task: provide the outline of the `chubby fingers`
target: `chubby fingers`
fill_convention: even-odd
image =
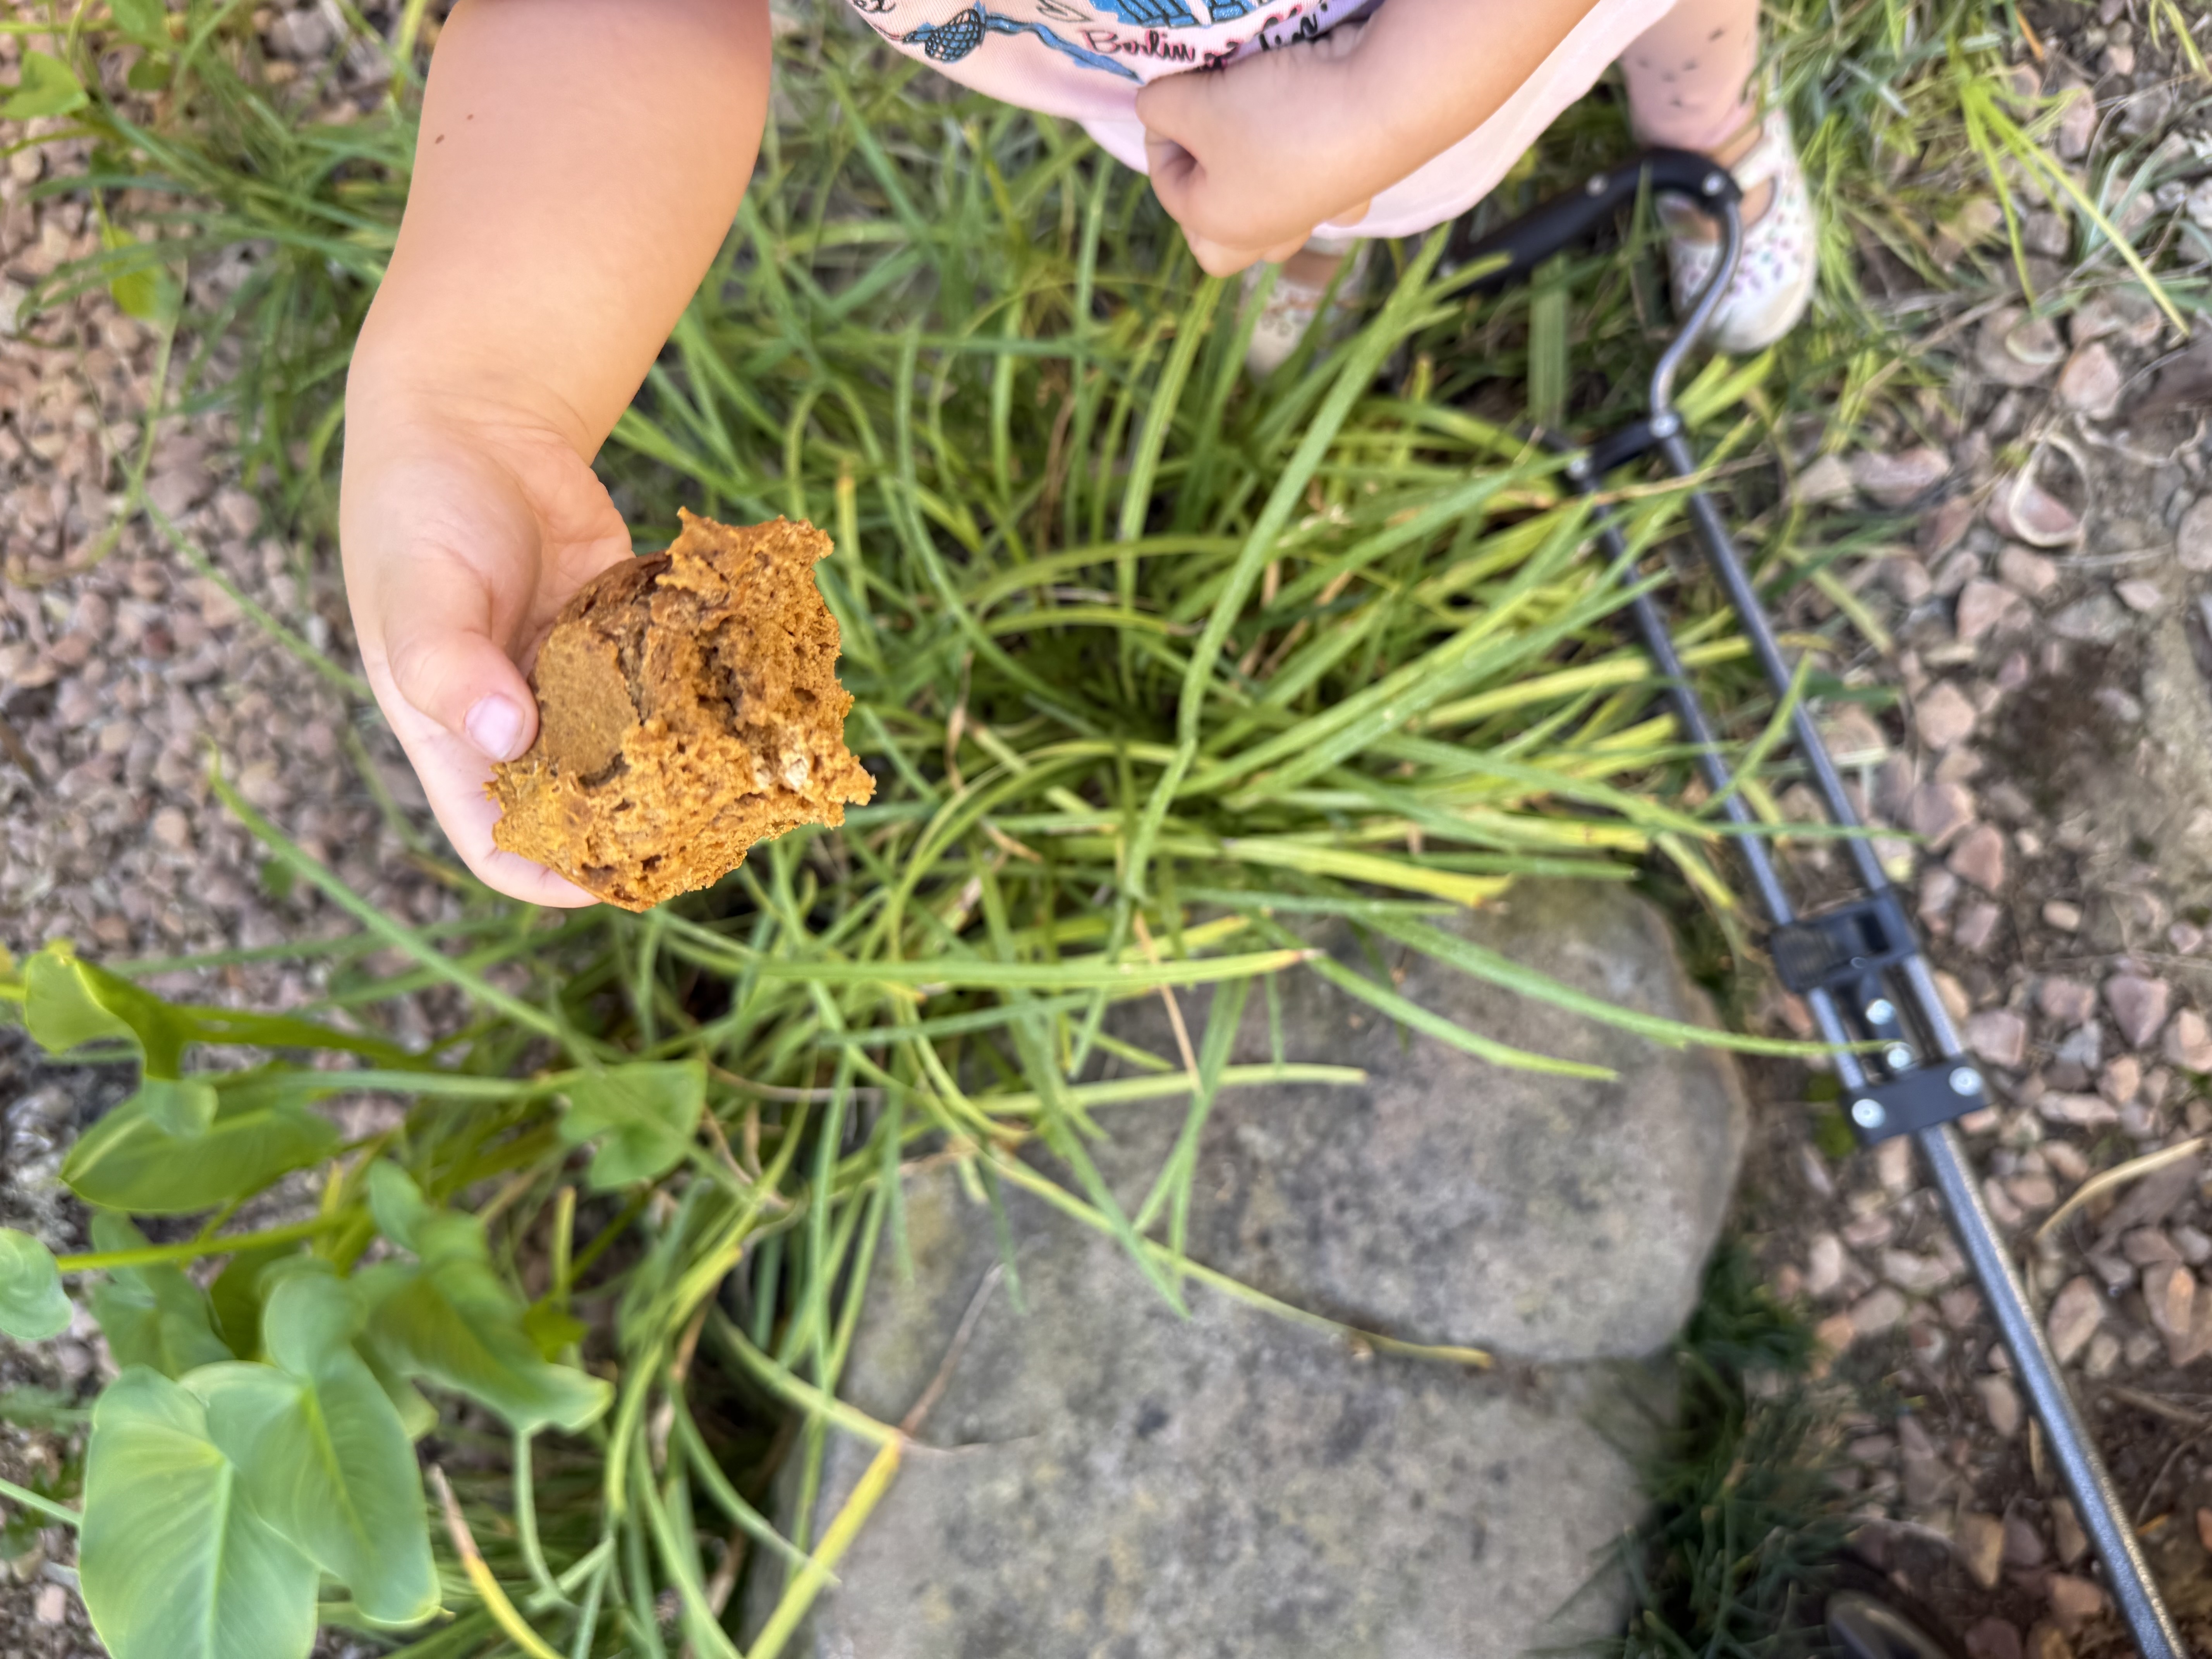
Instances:
[[[542,906],[575,907],[597,902],[592,896],[544,867],[495,846],[492,830],[500,810],[483,793],[494,762],[516,758],[528,748],[537,729],[537,706],[526,681],[493,634],[494,603],[482,576],[457,560],[421,556],[404,559],[364,597],[374,620],[364,632],[364,664],[377,699],[416,774],[433,812],[464,863],[487,884],[510,896]]]

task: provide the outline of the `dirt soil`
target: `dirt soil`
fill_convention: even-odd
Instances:
[[[204,773],[212,758],[249,799],[388,913],[429,923],[457,913],[458,897],[418,850],[439,845],[417,787],[377,715],[259,629],[222,583],[189,568],[141,518],[117,526],[125,478],[143,434],[156,341],[100,290],[34,319],[18,312],[30,283],[100,244],[82,198],[39,196],[41,181],[82,169],[81,143],[20,149],[0,163],[0,948],[19,955],[64,936],[103,960],[179,957],[352,931],[352,924],[313,893],[267,878],[264,851],[210,795]],[[284,621],[313,653],[351,670],[356,663],[332,562],[275,530],[226,459],[234,435],[222,416],[167,422],[156,434],[148,493],[234,590]],[[46,1063],[18,1032],[0,1029],[0,1224],[31,1229],[58,1250],[82,1246],[83,1214],[56,1176],[69,1141],[128,1086],[125,1076]],[[33,1350],[1,1340],[0,1477],[76,1500],[84,1431],[74,1411],[112,1370],[104,1346],[89,1326]],[[101,1652],[74,1593],[73,1538],[0,1504],[0,1659],[91,1659]],[[238,1007],[296,1008],[319,994],[319,976],[293,963],[248,962],[216,972],[156,974],[146,982],[166,994]],[[319,3],[269,14],[264,36],[279,58],[328,55],[343,27],[335,7]],[[401,1004],[395,1034],[423,1042],[454,1017],[442,994]],[[365,109],[383,95],[348,62],[328,94]],[[0,76],[12,81],[21,37],[0,35]],[[0,122],[0,154],[45,125]],[[326,1636],[324,1659],[368,1649]],[[399,9],[373,0],[362,10],[386,26]]]
[[[1994,1107],[1966,1121],[1976,1167],[2186,1637],[2212,1650],[2212,331],[2183,341],[2115,265],[2069,264],[2077,246],[2048,214],[2027,225],[2048,322],[1997,299],[1949,318],[1953,379],[1880,447],[1802,471],[1796,486],[1840,514],[1900,507],[1911,542],[1865,565],[1854,580],[1899,644],[1856,677],[1897,694],[1893,710],[1832,715],[1875,817],[1922,842],[1885,843],[1929,934],[1946,1000],[1997,1089]],[[1814,1303],[1831,1350],[1867,1554],[1973,1659],[2058,1658],[2131,1651],[1937,1205],[1903,1142],[1834,1158],[1814,1149],[1845,1135],[1830,1079],[1810,1078],[1802,1107],[1768,1113],[1745,1203],[1781,1290]],[[2071,142],[2158,154],[2175,177],[2130,211],[2139,240],[2202,267],[2212,214],[2209,87],[2148,39],[2138,7],[2039,10],[2045,88],[2087,88]],[[2101,1171],[2129,1173],[2053,1226],[2058,1207]]]

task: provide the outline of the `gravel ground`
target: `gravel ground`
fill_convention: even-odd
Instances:
[[[192,571],[141,516],[118,526],[126,476],[142,435],[157,341],[100,291],[32,320],[16,312],[29,283],[99,244],[82,200],[33,198],[40,179],[82,167],[82,145],[57,143],[17,153],[0,170],[0,945],[19,955],[63,935],[101,959],[174,957],[354,930],[312,890],[282,894],[262,877],[263,850],[209,793],[211,762],[254,804],[389,914],[430,922],[453,913],[457,900],[411,851],[437,842],[416,784],[374,714],[264,631],[218,583]],[[156,435],[148,494],[221,575],[336,664],[354,663],[341,589],[329,557],[274,532],[226,459],[233,434],[222,417],[167,422]],[[0,1030],[0,1224],[30,1227],[59,1249],[75,1244],[82,1215],[55,1181],[61,1153],[76,1131],[122,1095],[129,1079],[46,1065],[18,1034]],[[73,1592],[72,1540],[61,1528],[36,1532],[0,1504],[0,1659],[68,1659],[100,1653]],[[293,1008],[317,994],[318,975],[292,965],[251,963],[158,975],[148,982],[164,994],[241,1007]],[[106,1354],[90,1329],[41,1351],[0,1341],[0,1390],[41,1388],[64,1401],[97,1385]],[[65,1421],[48,1428],[0,1425],[0,1477],[33,1485],[60,1477],[82,1443]],[[326,52],[337,36],[321,8],[267,17],[264,36],[294,58]],[[422,1000],[399,1009],[398,1034],[427,1037],[441,1011]],[[22,124],[0,123],[0,150],[26,134]],[[15,58],[18,39],[0,35],[0,65]]]
[[[1895,711],[1838,714],[1834,733],[1876,816],[1925,842],[1898,842],[1954,1008],[1998,1086],[1998,1105],[1968,1125],[1991,1207],[2012,1234],[2125,1493],[2184,1611],[2212,1618],[2212,1213],[2199,1138],[2212,1133],[2212,481],[2203,421],[2212,396],[2212,345],[2167,362],[2148,307],[2119,292],[2089,296],[2057,328],[1994,304],[1951,319],[1956,376],[1917,422],[1863,453],[1807,465],[1796,489],[1832,511],[1898,510],[1911,539],[1852,577],[1900,642],[1867,677],[1898,692]],[[0,943],[19,952],[64,933],[105,957],[177,956],[348,930],[321,901],[265,884],[258,847],[208,794],[210,756],[255,803],[387,911],[430,921],[454,899],[410,848],[426,824],[418,792],[374,715],[268,635],[138,521],[114,526],[126,461],[139,440],[155,343],[101,294],[19,326],[21,287],[97,241],[80,202],[30,199],[41,173],[82,164],[58,145],[11,158],[0,187]],[[2116,1628],[1940,1214],[1901,1146],[1831,1159],[1811,1149],[1804,1110],[1765,1113],[1767,1152],[1750,1205],[1778,1287],[1819,1308],[1873,1556],[1983,1659],[2115,1650]],[[341,594],[327,558],[273,533],[223,460],[230,433],[213,416],[159,433],[149,494],[220,573],[337,664],[352,660]],[[60,1148],[127,1080],[50,1066],[0,1032],[0,1219],[69,1243],[76,1221],[52,1181]],[[2051,82],[2087,88],[2062,142],[2159,132],[2193,97],[2112,3],[2054,18]],[[0,1529],[0,1659],[97,1654],[70,1589],[69,1538],[15,1521]],[[240,1006],[293,1007],[316,994],[311,972],[255,963],[157,978],[156,988]],[[43,1387],[64,1402],[103,1365],[96,1339],[28,1353],[0,1340],[0,1388]],[[0,1476],[58,1479],[76,1442],[65,1423],[0,1428]],[[2182,1147],[2178,1160],[2122,1185],[2044,1237],[2042,1224],[2094,1173]],[[271,45],[295,58],[329,50],[328,16],[312,6],[264,19]],[[2045,289],[2064,288],[2065,228],[2049,217],[2030,222]],[[2174,224],[2212,218],[2211,183],[2154,204]],[[438,1011],[419,1007],[401,1025],[426,1034]]]
[[[1840,714],[1832,726],[1878,820],[1923,839],[1892,843],[1930,938],[1944,996],[1996,1086],[1996,1104],[1964,1124],[1990,1207],[2008,1236],[2185,1630],[2202,1646],[2212,1635],[2212,1197],[2204,1139],[2212,1129],[2212,336],[2179,353],[2140,294],[2091,291],[2057,326],[1994,304],[1953,319],[1954,378],[1885,448],[1808,465],[1797,489],[1838,508],[1898,507],[1912,543],[1863,567],[1855,580],[1900,645],[1868,678],[1896,692],[1894,712]],[[1830,1351],[1869,1554],[1978,1659],[2129,1650],[1993,1329],[1905,1142],[1831,1160],[1814,1149],[1804,1112],[1771,1115],[1767,1170],[1749,1207],[1775,1220],[1767,1237],[1777,1288],[1814,1303]],[[2069,125],[2076,150],[2094,123],[2154,137],[2200,94],[2141,43],[2118,3],[2057,15],[2049,84],[2089,87]],[[2139,234],[2175,236],[2212,224],[2212,182],[2182,183],[2137,210]],[[2042,291],[2065,292],[2066,228],[2048,216],[2028,222]],[[2183,125],[2166,137],[2175,155],[2212,156],[2212,140]],[[2130,1173],[2051,1225],[2089,1178],[2120,1168]]]

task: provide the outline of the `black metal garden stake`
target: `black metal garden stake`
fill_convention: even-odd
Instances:
[[[1765,840],[1721,755],[1712,726],[1675,653],[1664,617],[1648,587],[1631,601],[1635,623],[1663,679],[1674,713],[1732,825],[1742,860],[1771,926],[1768,945],[1783,982],[1803,998],[1824,1039],[1839,1048],[1832,1061],[1856,1133],[1867,1144],[1904,1134],[1914,1138],[1979,1283],[2106,1572],[2109,1588],[2145,1659],[2182,1659],[2185,1651],[1979,1191],[1954,1121],[1987,1104],[1987,1089],[1940,999],[1917,928],[1864,835],[1845,839],[1860,894],[1833,907],[1800,915],[1784,888]],[[1580,493],[1595,495],[1607,473],[1630,462],[1654,460],[1673,478],[1692,479],[1698,466],[1671,399],[1676,374],[1709,323],[1733,275],[1743,240],[1739,188],[1723,167],[1690,152],[1652,149],[1465,248],[1458,263],[1505,261],[1482,281],[1491,287],[1524,278],[1536,264],[1601,228],[1645,191],[1687,197],[1723,228],[1718,266],[1652,372],[1646,413],[1607,437],[1567,453],[1566,476]],[[1794,675],[1716,506],[1694,486],[1684,492],[1691,528],[1778,697],[1789,696]],[[1860,822],[1810,714],[1802,704],[1794,710],[1790,734],[1833,825],[1856,830]],[[1595,507],[1598,540],[1620,576],[1633,575],[1635,561],[1608,507]]]

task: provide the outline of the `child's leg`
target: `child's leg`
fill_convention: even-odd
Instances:
[[[1758,112],[1751,82],[1757,67],[1759,0],[1680,0],[1669,15],[1638,38],[1621,59],[1633,126],[1645,142],[1717,154],[1743,133]]]
[[[1754,82],[1759,59],[1759,0],[1679,0],[1667,16],[1636,39],[1622,59],[1632,125],[1640,140],[1707,153],[1729,168],[1743,189],[1742,217],[1746,232],[1734,278],[1713,319],[1710,337],[1729,351],[1747,351],[1771,343],[1793,325],[1809,303],[1815,275],[1815,226],[1807,185],[1791,141],[1786,112],[1778,106],[1762,112]],[[1684,203],[1661,203],[1679,303],[1704,289],[1717,258],[1718,225]]]

